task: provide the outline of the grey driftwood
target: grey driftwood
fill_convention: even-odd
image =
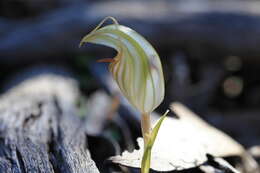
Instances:
[[[69,78],[51,74],[39,75],[24,81],[8,91],[0,97],[0,172],[3,173],[98,173],[95,163],[90,157],[87,147],[87,140],[85,131],[81,123],[80,119],[76,114],[76,109],[75,104],[78,94],[77,82]]]

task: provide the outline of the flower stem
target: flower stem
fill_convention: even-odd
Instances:
[[[148,113],[142,113],[141,118],[141,122],[142,134],[144,141],[144,146],[146,146],[150,136],[151,131],[151,127],[150,114]]]

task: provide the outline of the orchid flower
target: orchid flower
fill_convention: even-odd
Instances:
[[[150,43],[135,31],[128,27],[121,25],[112,17],[106,17],[96,28],[82,39],[80,46],[84,43],[93,43],[107,46],[115,49],[119,53],[112,59],[103,59],[99,62],[110,62],[109,69],[114,79],[117,83],[121,91],[130,103],[134,107],[142,113],[141,117],[142,135],[143,133],[145,148],[149,142],[153,144],[154,141],[150,141],[152,132],[150,122],[150,113],[156,108],[157,108],[164,99],[165,89],[164,79],[162,67],[160,59],[157,53]],[[103,23],[109,19],[113,20],[113,24],[102,27]],[[149,169],[150,161],[149,160],[148,169],[149,173]],[[155,140],[157,133],[156,133],[153,140]],[[143,168],[143,161],[142,166]]]

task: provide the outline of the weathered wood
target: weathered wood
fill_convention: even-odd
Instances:
[[[227,1],[216,1],[202,0],[194,2],[190,0],[172,2],[166,1],[154,2],[126,1],[104,2],[93,4],[81,4],[60,9],[41,15],[33,20],[21,21],[7,34],[1,38],[0,50],[2,62],[9,63],[19,62],[27,60],[30,61],[41,58],[48,58],[57,55],[72,53],[78,53],[84,49],[78,49],[78,43],[83,36],[96,26],[104,16],[110,15],[116,17],[120,22],[133,28],[142,34],[158,48],[162,48],[170,50],[178,49],[182,49],[189,52],[194,56],[210,55],[210,57],[218,57],[226,55],[231,55],[255,57],[260,55],[260,51],[259,47],[260,43],[260,1],[239,1],[235,0]],[[245,60],[253,60],[249,58]]]
[[[25,173],[33,172],[42,173],[72,173],[99,172],[96,167],[94,162],[91,160],[89,152],[87,148],[87,142],[86,133],[81,123],[82,122],[75,112],[75,104],[78,94],[77,83],[70,78],[57,75],[46,74],[36,76],[23,82],[0,97],[0,172]]]

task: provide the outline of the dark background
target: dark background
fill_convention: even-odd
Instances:
[[[78,45],[81,38],[89,32],[106,16],[113,16],[122,24],[130,27],[138,32],[151,42],[160,56],[164,69],[166,85],[166,96],[164,101],[157,111],[164,112],[172,101],[178,101],[182,102],[209,122],[233,137],[247,148],[260,145],[260,139],[260,62],[260,1],[242,0],[186,0],[142,1],[66,0],[0,0],[0,88],[1,94],[27,77],[42,70],[48,70],[63,74],[69,74],[79,81],[82,97],[87,99],[95,92],[102,89],[108,89],[101,82],[102,70],[95,66],[97,58],[112,58],[117,52],[108,48],[89,44],[79,49]],[[140,134],[132,134],[136,137]]]

